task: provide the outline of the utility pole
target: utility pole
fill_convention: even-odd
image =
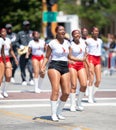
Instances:
[[[46,31],[47,23],[46,23],[42,21],[42,34],[45,38],[47,34],[46,35]],[[42,0],[42,13],[45,11],[47,11],[47,7],[46,0]]]
[[[57,22],[52,22],[51,27],[52,34],[54,35],[54,38],[56,34],[55,29],[57,25]],[[58,11],[58,7],[57,2],[52,6],[52,12],[57,12]]]

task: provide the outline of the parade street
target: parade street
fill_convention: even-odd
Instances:
[[[63,111],[63,115],[67,118],[65,120],[61,120],[58,122],[53,122],[51,119],[50,95],[51,89],[49,80],[46,73],[42,87],[42,92],[37,94],[38,93],[34,93],[34,86],[26,85],[28,86],[23,86],[22,87],[21,82],[20,72],[18,68],[15,75],[15,79],[16,83],[10,83],[8,90],[9,97],[8,98],[0,99],[0,130],[15,130],[13,129],[20,130],[72,130],[115,130],[116,128],[116,73],[110,76],[111,75],[103,75],[103,72],[102,75],[102,81],[99,89],[95,96],[96,98],[96,103],[91,104],[87,102],[87,97],[85,96],[82,103],[84,107],[84,111],[82,111],[70,112],[70,97],[68,100]],[[28,76],[27,79],[28,81]]]

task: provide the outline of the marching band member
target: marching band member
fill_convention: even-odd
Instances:
[[[99,35],[99,29],[97,27],[93,27],[92,32],[92,37],[87,39],[86,42],[86,43],[88,47],[88,59],[90,66],[92,72],[89,77],[88,90],[89,93],[88,98],[88,102],[90,103],[94,103],[94,96],[99,87],[101,80],[101,53],[102,45],[103,41],[98,37]],[[94,76],[95,78],[95,83],[94,80]]]
[[[28,58],[31,53],[32,55],[32,64],[34,76],[35,93],[40,93],[41,91],[41,86],[43,81],[44,75],[41,77],[40,72],[40,68],[41,68],[44,57],[44,53],[46,49],[46,45],[44,40],[40,39],[40,35],[39,32],[35,31],[33,31],[32,36],[33,36],[33,40],[30,41],[28,47],[29,47],[28,52],[26,55],[26,58]],[[39,77],[39,82],[38,80]]]
[[[53,121],[58,121],[60,119],[64,119],[66,118],[62,115],[62,111],[67,100],[70,92],[70,75],[68,65],[68,60],[69,48],[70,44],[68,40],[65,40],[65,30],[63,26],[59,25],[60,26],[57,26],[55,30],[56,32],[56,38],[50,41],[48,45],[46,54],[41,70],[41,72],[45,73],[47,63],[48,63],[50,57],[51,57],[51,61],[49,62],[48,69],[48,76],[51,83],[52,90],[50,98],[51,102],[51,109],[52,113],[51,117]],[[58,101],[60,93],[60,88],[61,90],[61,94],[59,102]]]

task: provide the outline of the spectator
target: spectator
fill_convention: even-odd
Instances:
[[[114,34],[113,39],[110,45],[110,52],[111,56],[110,63],[110,75],[112,75],[115,69],[116,65],[116,34],[115,36]]]
[[[27,85],[26,76],[26,66],[27,68],[28,69],[30,78],[29,79],[29,83],[30,85],[34,85],[33,76],[33,72],[31,58],[31,54],[28,59],[25,57],[28,50],[28,45],[29,43],[32,39],[32,32],[34,31],[30,30],[30,22],[28,21],[24,21],[23,24],[23,30],[19,31],[18,34],[18,40],[20,47],[19,51],[18,51],[20,55],[19,62],[21,72],[22,84],[23,85]]]

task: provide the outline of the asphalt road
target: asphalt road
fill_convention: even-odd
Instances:
[[[108,75],[103,75],[102,73],[102,80],[99,91],[96,94],[96,98],[97,102],[93,104],[89,104],[87,101],[87,97],[84,97],[83,101],[83,105],[85,108],[85,110],[81,112],[79,111],[74,112],[70,112],[69,107],[70,109],[70,100],[67,101],[65,107],[63,111],[63,115],[67,118],[64,120],[60,120],[59,122],[55,122],[51,121],[51,116],[50,118],[51,111],[49,99],[51,90],[50,83],[46,74],[44,81],[42,85],[42,91],[40,94],[34,93],[34,86],[26,85],[28,86],[22,86],[21,83],[20,73],[19,68],[16,72],[15,77],[16,83],[14,84],[10,83],[8,87],[8,92],[9,96],[8,98],[0,99],[0,130],[15,130],[13,129],[22,130],[74,130],[116,130],[116,74],[115,72],[112,76]],[[28,79],[28,71],[27,73],[27,81]]]

